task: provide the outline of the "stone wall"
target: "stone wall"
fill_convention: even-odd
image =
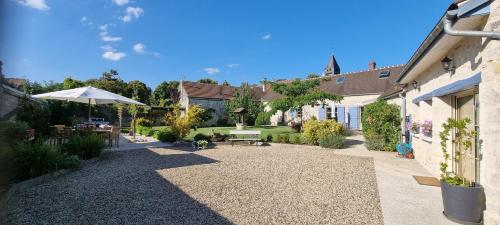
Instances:
[[[213,114],[212,113],[213,117],[211,120],[205,122],[207,126],[215,125],[217,124],[217,120],[225,115],[227,115],[227,113],[224,100],[216,99],[205,99],[193,98],[189,98],[189,105],[198,105],[205,109],[211,109],[215,110]]]
[[[18,106],[19,101],[19,97],[12,94],[2,87],[2,89],[0,89],[0,118],[4,117],[5,116],[9,113],[16,109]]]

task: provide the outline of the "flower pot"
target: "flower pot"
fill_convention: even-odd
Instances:
[[[444,210],[443,212],[446,217],[452,221],[464,224],[480,224],[482,221],[483,210],[485,209],[485,200],[484,189],[481,185],[476,183],[476,186],[472,187],[467,187],[450,184],[445,182],[441,181],[441,188],[443,203]]]

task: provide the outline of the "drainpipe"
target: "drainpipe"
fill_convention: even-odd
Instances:
[[[481,31],[463,30],[454,30],[452,27],[453,23],[458,19],[458,7],[456,4],[452,4],[449,8],[443,21],[444,29],[445,33],[451,36],[456,36],[477,37],[482,37],[500,40],[500,32]]]
[[[407,135],[406,124],[406,91],[404,88],[403,90],[399,95],[402,101],[401,104],[401,108],[402,124],[401,122],[402,137],[404,137],[404,139],[400,142],[404,143],[402,142],[406,143],[408,139],[406,136]]]

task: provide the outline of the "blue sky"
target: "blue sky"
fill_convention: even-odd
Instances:
[[[122,0],[1,0],[0,5],[0,58],[4,63],[4,74],[13,77],[22,77],[38,81],[49,80],[60,81],[69,76],[82,80],[97,77],[104,71],[115,68],[126,81],[138,79],[153,88],[162,81],[185,79],[192,80],[207,77],[237,85],[243,82],[257,83],[264,78],[270,79],[304,77],[310,73],[321,73],[328,61],[329,55],[333,52],[343,72],[366,70],[369,60],[375,60],[379,66],[385,66],[405,63],[445,11],[450,1],[421,0],[417,1],[370,0],[346,1],[305,1],[257,0],[253,1],[233,0],[164,0],[160,1]]]

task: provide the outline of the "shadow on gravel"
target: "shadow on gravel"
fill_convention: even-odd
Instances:
[[[347,147],[359,145],[363,145],[364,143],[364,142],[359,140],[347,139],[345,144],[346,146]]]
[[[191,153],[161,155],[149,150],[138,150],[134,151],[114,153],[106,160],[89,166],[51,181],[28,189],[12,199],[6,212],[6,218],[0,218],[0,224],[170,224],[174,225],[193,224],[232,224],[229,220],[189,196],[180,189],[157,174],[157,170],[214,163],[219,161]]]

